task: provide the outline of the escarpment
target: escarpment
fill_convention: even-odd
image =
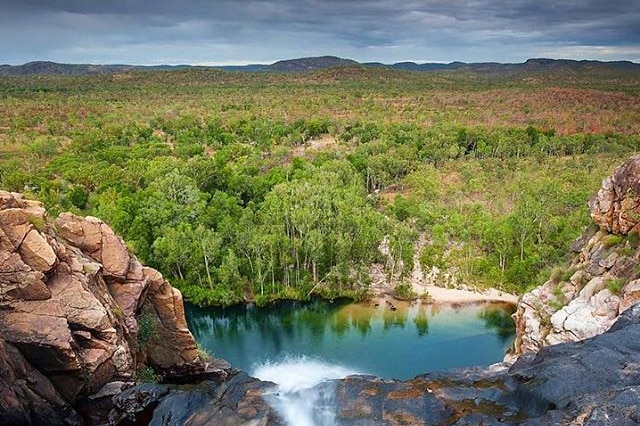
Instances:
[[[573,257],[566,267],[556,269],[547,282],[522,297],[515,315],[517,334],[513,353],[507,357],[512,358],[528,351],[537,351],[546,345],[582,340],[603,333],[615,322],[619,315],[640,301],[640,155],[635,155],[617,168],[612,175],[604,180],[601,188],[588,203],[593,223],[572,245]]]
[[[181,295],[156,270],[143,266],[108,225],[96,218],[84,218],[66,213],[51,221],[40,203],[23,199],[19,194],[0,191],[0,419],[0,423],[17,424],[80,424],[86,421],[75,409],[85,401],[117,393],[134,382],[139,371],[144,368],[168,378],[201,377],[225,377],[227,364],[202,357],[186,324]]]

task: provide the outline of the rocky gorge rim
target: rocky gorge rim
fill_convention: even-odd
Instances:
[[[260,381],[200,353],[185,321],[182,297],[156,270],[142,266],[110,228],[98,219],[64,214],[50,224],[40,203],[23,199],[19,194],[0,191],[0,419],[6,424],[78,425],[82,424],[257,425],[280,425],[285,423],[263,397],[273,390],[274,383]],[[595,225],[573,244],[574,260],[542,286],[521,298],[516,315],[517,335],[511,363],[424,374],[407,381],[385,380],[369,376],[352,376],[331,382],[335,387],[335,423],[340,425],[505,424],[545,425],[550,424],[623,425],[640,424],[640,241],[640,156],[633,157],[618,168],[588,205]],[[151,367],[168,382],[186,382],[190,384],[132,385],[140,367]],[[108,419],[100,414],[113,408]]]

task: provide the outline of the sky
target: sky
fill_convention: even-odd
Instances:
[[[388,63],[403,61],[428,62],[521,62],[534,57],[640,61],[640,0],[257,0],[0,0],[0,63],[19,64],[36,60],[48,60],[67,63],[174,64],[222,65],[226,64],[271,63],[278,60],[310,56],[333,55],[362,61],[378,61]]]

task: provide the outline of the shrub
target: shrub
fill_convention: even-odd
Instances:
[[[417,298],[417,294],[413,290],[410,284],[406,283],[402,283],[395,286],[394,291],[394,297],[400,300],[413,300]]]
[[[139,347],[143,350],[154,340],[158,338],[158,335],[156,319],[148,313],[144,313],[137,318],[138,326],[138,343]]]
[[[162,381],[164,377],[160,374],[156,372],[154,368],[150,366],[146,366],[138,370],[137,379],[137,383],[158,383]]]
[[[622,242],[623,238],[622,236],[614,234],[610,234],[608,235],[607,235],[603,238],[602,243],[605,248],[609,248],[617,245]]]
[[[614,278],[616,279],[612,279],[607,282],[607,288],[614,294],[619,294],[622,289],[626,283],[626,280],[622,278]]]

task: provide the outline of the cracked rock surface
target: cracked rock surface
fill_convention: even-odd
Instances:
[[[80,424],[85,421],[74,409],[79,403],[107,388],[115,393],[132,384],[139,366],[144,364],[169,377],[225,376],[227,367],[224,362],[201,359],[194,340],[186,325],[182,297],[157,271],[143,266],[127,249],[122,240],[101,220],[91,217],[83,218],[67,213],[61,215],[54,221],[49,221],[41,203],[23,199],[19,194],[0,191],[0,423],[15,424]],[[138,342],[139,322],[142,315],[153,328],[152,338],[141,347]]]

